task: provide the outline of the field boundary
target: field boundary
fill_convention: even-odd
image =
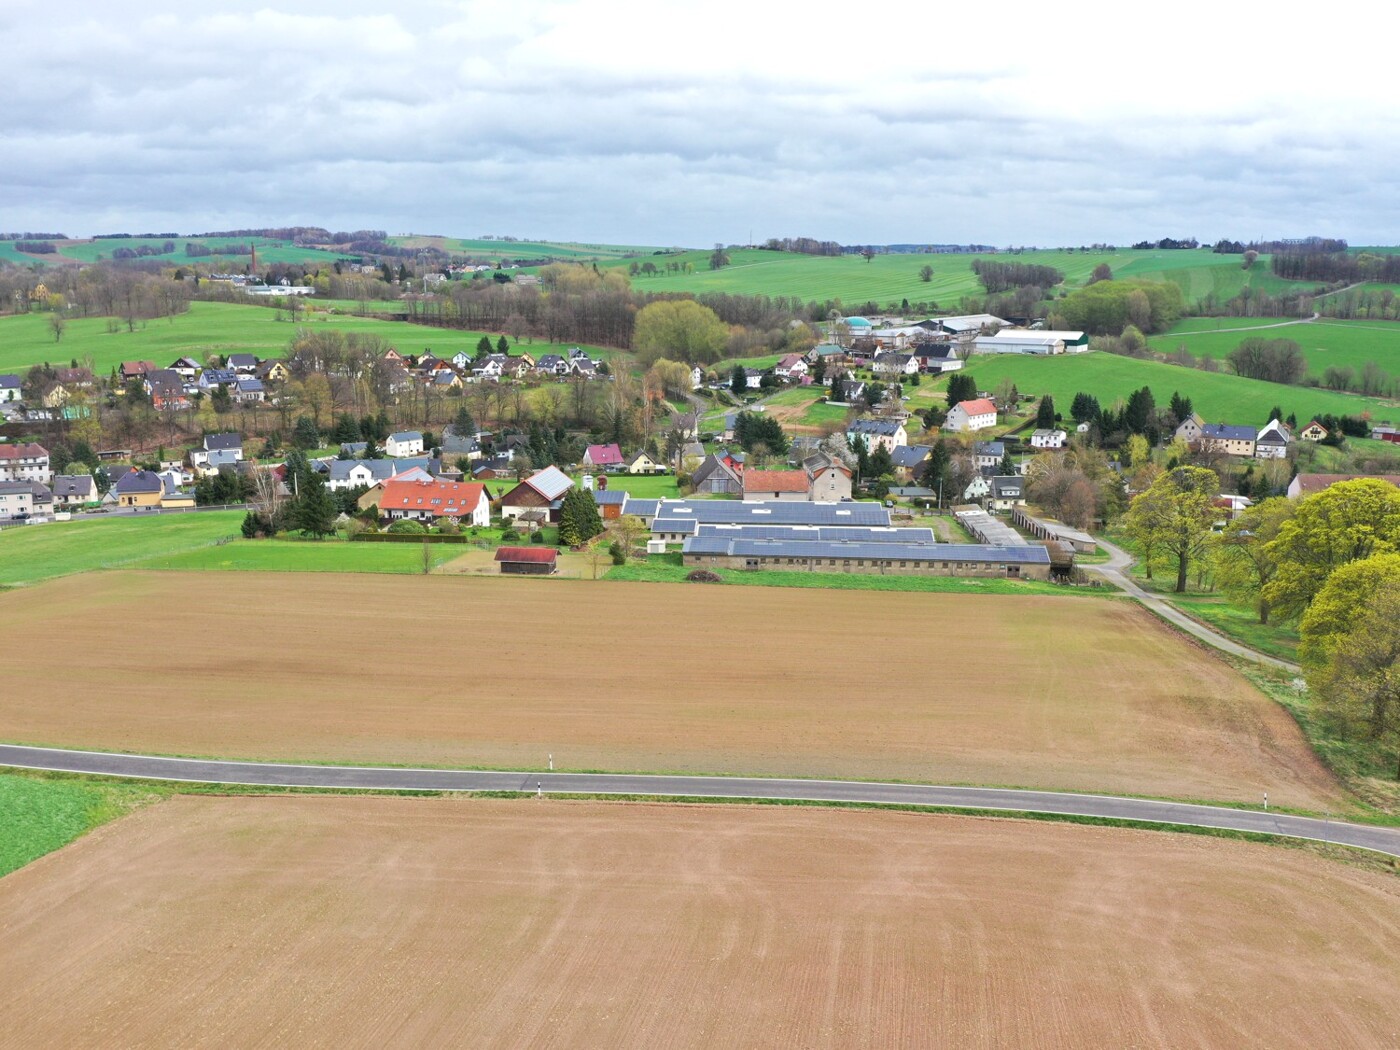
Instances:
[[[648,796],[666,798],[729,799],[929,807],[972,811],[1021,812],[1073,818],[1098,818],[1302,839],[1361,849],[1400,858],[1400,829],[1282,813],[1116,796],[1027,790],[831,780],[504,771],[441,770],[364,766],[314,766],[294,764],[196,760],[154,756],[0,745],[0,766],[130,779],[264,787],[342,789],[369,791],[492,792],[563,795]]]

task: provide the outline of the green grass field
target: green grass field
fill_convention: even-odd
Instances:
[[[1278,405],[1301,420],[1324,413],[1355,415],[1367,411],[1377,420],[1400,419],[1400,403],[1311,388],[1295,387],[1242,378],[1223,372],[1211,373],[1153,361],[1096,353],[1051,358],[1008,355],[974,357],[964,368],[983,390],[994,390],[1004,377],[1013,381],[1022,394],[1052,394],[1060,411],[1066,414],[1076,391],[1090,392],[1105,406],[1145,385],[1151,388],[1159,405],[1165,405],[1174,390],[1192,399],[1195,410],[1208,421],[1263,425],[1272,406]]]
[[[169,570],[232,571],[344,572],[414,574],[421,573],[423,566],[423,544],[402,543],[353,543],[338,539],[318,541],[291,539],[245,540],[240,538],[228,543],[153,556],[134,563],[131,568]],[[428,544],[434,568],[470,550],[465,544]]]
[[[211,547],[219,540],[237,535],[245,513],[241,511],[213,511],[106,518],[10,528],[0,531],[0,584],[26,584],[49,578],[98,569],[122,567],[153,557],[167,557]]]
[[[182,237],[169,238],[108,238],[89,240],[53,241],[58,251],[51,255],[28,255],[17,252],[12,241],[0,242],[0,258],[23,264],[36,263],[51,265],[70,262],[89,263],[112,258],[113,252],[121,248],[138,249],[146,245],[159,251],[167,239],[174,242],[174,252],[146,258],[174,267],[196,264],[213,269],[240,270],[251,261],[248,255],[191,257],[186,254],[185,243],[196,242],[213,247],[256,245],[259,262],[314,263],[329,264],[342,257],[339,253],[313,248],[296,246],[285,240],[265,237]]]
[[[839,573],[716,569],[724,585],[915,592],[1005,594],[1039,594],[1113,596],[1107,592],[1061,586],[1040,581],[943,577],[889,576]],[[681,564],[681,554],[650,555],[646,561],[636,561],[609,569],[604,580],[640,582],[683,582],[692,569]]]
[[[429,351],[447,358],[461,349],[473,354],[483,333],[495,342],[500,334],[445,329],[388,320],[317,312],[299,319],[298,324],[277,320],[278,312],[265,306],[203,302],[194,302],[187,312],[169,318],[137,323],[136,331],[128,332],[123,324],[116,333],[109,333],[107,318],[70,319],[61,341],[55,343],[45,312],[0,317],[0,372],[14,372],[42,362],[68,364],[71,359],[90,360],[98,375],[104,375],[123,360],[150,359],[162,368],[181,355],[189,355],[201,360],[214,353],[252,352],[263,358],[284,356],[298,328],[328,329],[381,337],[404,353],[417,354]],[[545,353],[563,353],[573,344],[521,343],[514,352],[527,351],[537,358]],[[614,359],[626,356],[623,351],[591,346],[582,348],[595,357]]]
[[[451,254],[465,254],[492,260],[534,259],[544,257],[565,261],[580,260],[608,260],[630,255],[649,255],[657,249],[646,246],[631,246],[542,241],[508,241],[497,239],[478,239],[435,236],[391,236],[389,242],[396,245],[415,248],[435,247]]]
[[[159,789],[122,784],[107,784],[67,777],[0,773],[0,877],[74,840],[94,828],[163,795]]]
[[[676,498],[679,496],[678,484],[675,475],[643,475],[609,474],[606,478],[607,490],[624,491],[636,499]],[[577,484],[582,475],[574,475],[574,479]]]
[[[1367,362],[1374,362],[1389,374],[1400,374],[1400,323],[1379,321],[1359,321],[1326,319],[1252,331],[1235,331],[1246,324],[1267,325],[1288,319],[1195,318],[1182,322],[1167,332],[1150,338],[1149,345],[1162,353],[1170,353],[1184,346],[1195,358],[1210,357],[1221,361],[1246,338],[1289,339],[1298,342],[1309,365],[1309,374],[1319,378],[1329,366],[1350,367],[1359,374]]]

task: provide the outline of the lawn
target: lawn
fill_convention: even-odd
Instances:
[[[60,848],[95,827],[117,817],[157,795],[152,789],[66,778],[6,773],[0,775],[0,878],[37,858]]]
[[[291,539],[246,540],[236,539],[230,542],[146,558],[133,566],[145,569],[180,570],[381,573],[418,574],[423,572],[423,544],[352,542],[336,539],[320,541]],[[435,543],[427,544],[434,568],[458,556],[467,549],[466,545]]]
[[[678,498],[679,494],[677,478],[674,474],[654,475],[607,474],[597,476],[597,482],[606,478],[606,486],[607,490],[624,491],[637,499]],[[575,482],[580,483],[581,474],[574,477]]]
[[[220,540],[237,535],[244,513],[240,511],[209,511],[127,517],[113,517],[10,528],[0,531],[0,584],[25,584],[48,578],[99,569],[111,568],[158,556],[170,557],[212,546]]]
[[[716,569],[724,585],[799,588],[827,590],[890,591],[961,594],[1033,595],[1040,594],[1116,597],[1116,593],[1096,589],[1074,588],[1039,581],[998,579],[974,579],[953,577],[885,576],[872,574]],[[680,554],[669,553],[611,568],[604,579],[612,581],[682,583],[693,569],[682,565]]]
[[[1013,380],[1022,394],[1053,395],[1058,409],[1066,414],[1076,392],[1089,392],[1107,407],[1145,385],[1151,387],[1159,407],[1166,404],[1174,390],[1192,399],[1194,408],[1208,421],[1263,425],[1275,404],[1301,421],[1321,413],[1356,415],[1367,411],[1376,419],[1400,418],[1400,403],[1319,389],[1289,386],[1248,379],[1222,372],[1210,373],[1159,362],[1097,352],[1048,358],[1010,355],[978,356],[967,363],[965,371],[975,377],[981,390],[994,390],[1003,379]]]
[[[1246,338],[1287,339],[1298,342],[1309,365],[1309,374],[1320,379],[1328,367],[1348,367],[1359,373],[1368,362],[1374,362],[1390,375],[1400,375],[1400,323],[1380,321],[1343,321],[1327,319],[1290,324],[1286,327],[1241,332],[1229,330],[1240,325],[1219,326],[1220,321],[1268,324],[1287,319],[1200,319],[1184,321],[1167,332],[1150,338],[1149,345],[1161,352],[1169,354],[1183,346],[1195,357],[1210,357],[1223,362],[1227,355]]]
[[[189,355],[201,360],[211,354],[250,352],[264,358],[283,356],[299,327],[381,337],[407,355],[429,351],[446,358],[460,350],[474,354],[483,333],[496,342],[500,333],[470,332],[346,314],[314,313],[302,316],[296,324],[277,319],[280,312],[264,305],[193,302],[187,312],[168,318],[138,322],[135,331],[128,332],[123,324],[115,334],[108,331],[108,318],[76,318],[69,321],[61,342],[55,342],[45,312],[0,317],[0,372],[18,371],[41,362],[68,364],[71,359],[89,360],[97,374],[104,375],[123,360],[150,359],[162,367],[181,355]],[[535,358],[548,353],[563,353],[574,344],[518,343],[513,352],[529,351]],[[594,357],[619,358],[626,352],[600,347],[584,346]]]

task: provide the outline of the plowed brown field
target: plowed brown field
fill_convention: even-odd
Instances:
[[[1394,946],[1400,942],[1400,882],[1275,847],[1116,829],[857,811],[516,801],[305,798],[177,799],[123,820],[0,881],[0,1043],[13,1046],[457,1046],[478,1048],[883,1047],[1394,1047],[1400,1039]]]
[[[1274,803],[1322,809],[1339,792],[1288,715],[1221,662],[1188,645],[1140,609],[1124,601],[548,581],[305,574],[104,573],[78,576],[0,595],[0,638],[50,685],[0,690],[0,739],[37,744],[222,757],[541,768],[551,752],[557,768],[900,779],[1255,801],[1267,790]]]

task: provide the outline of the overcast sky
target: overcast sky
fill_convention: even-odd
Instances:
[[[220,7],[181,0],[69,0],[65,3],[0,2],[0,230],[179,232],[298,223],[467,236],[485,234],[688,247],[799,234],[853,243],[940,242],[1053,245],[1163,237],[1341,235],[1356,243],[1400,243],[1400,200],[1395,191],[1400,119],[1391,75],[1393,38],[1379,22],[1233,4],[1105,5],[866,3],[848,5],[662,0],[311,2]]]

